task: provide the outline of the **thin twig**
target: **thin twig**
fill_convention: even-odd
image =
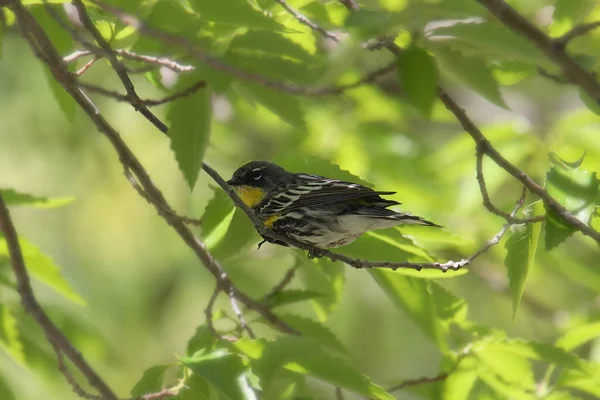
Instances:
[[[219,294],[222,290],[218,282],[217,282],[214,290],[205,309],[205,314],[208,327],[212,334],[217,338],[223,338],[218,332],[214,326],[213,317],[213,309],[217,298]]]
[[[8,209],[0,193],[0,227],[10,255],[11,264],[17,283],[17,289],[24,309],[44,332],[47,339],[59,352],[67,356],[82,373],[88,381],[101,395],[105,400],[117,400],[116,396],[110,388],[92,368],[79,352],[50,319],[38,302],[34,295],[16,231]],[[20,5],[10,7],[20,20],[20,28],[24,29],[22,22],[24,6]],[[66,374],[65,379],[69,379]]]
[[[99,46],[104,52],[106,57],[122,83],[128,95],[135,100],[132,104],[137,111],[156,124],[163,124],[141,101],[135,90],[135,88],[127,73],[125,66],[120,61],[115,53],[91,20],[88,14],[85,6],[82,0],[73,0],[72,3],[78,11],[78,15],[81,22],[87,31],[88,30]]]
[[[183,221],[164,211],[170,208],[161,191],[157,188],[144,168],[122,139],[120,135],[104,118],[96,107],[77,85],[74,75],[69,72],[62,58],[52,44],[43,30],[25,7],[17,0],[12,0],[11,9],[16,15],[23,34],[28,40],[36,55],[42,55],[41,60],[48,65],[54,77],[78,104],[96,126],[99,131],[110,141],[125,169],[131,170],[139,184],[143,189],[160,216],[164,218],[178,233],[184,242],[191,248],[207,269],[219,282],[224,290],[233,290],[237,300],[249,309],[257,312],[277,329],[284,333],[297,335],[297,331],[293,329],[269,310],[266,306],[252,299],[246,294],[235,287],[220,265],[208,251],[204,243],[194,235]]]
[[[96,56],[94,56],[94,57],[81,67],[75,74],[76,76],[80,76],[84,74],[99,58]]]
[[[239,321],[240,325],[242,329],[247,331],[248,335],[251,339],[256,339],[256,335],[246,321],[244,316],[240,308],[234,292],[231,288],[228,292],[228,295],[232,309],[236,315]]]
[[[563,76],[552,74],[542,67],[537,66],[537,71],[539,75],[554,82],[554,83],[562,85],[571,83],[568,79]]]
[[[333,41],[338,42],[339,38],[334,34],[326,30],[316,23],[312,21],[307,17],[292,7],[284,0],[274,0],[278,3],[290,14],[303,25],[308,26],[312,30],[319,33],[322,36]]]
[[[71,373],[65,363],[62,351],[57,347],[52,344],[54,350],[57,357],[58,367],[59,372],[63,375],[72,388],[73,392],[83,399],[92,400],[101,400],[104,399],[100,396],[89,393],[82,388],[79,384],[75,378]]]
[[[114,49],[114,53],[124,58],[148,64],[154,65],[158,67],[164,67],[176,72],[189,72],[195,70],[195,66],[181,64],[171,59],[164,57],[157,57],[139,54],[123,49]],[[95,53],[89,50],[77,50],[63,58],[64,62],[69,63],[86,56],[95,55]]]
[[[509,29],[522,36],[543,52],[546,56],[560,67],[565,77],[586,92],[591,98],[600,103],[600,82],[573,59],[570,55],[566,53],[562,40],[554,40],[520,14],[507,3],[503,0],[476,0],[481,4],[493,15]],[[598,235],[596,240],[600,240],[600,235]]]
[[[342,389],[338,386],[336,386],[335,389],[336,400],[344,400],[343,392]]]
[[[278,283],[272,288],[270,292],[263,297],[263,302],[268,303],[270,299],[271,299],[278,294],[284,290],[285,288],[294,278],[298,268],[298,265],[295,265],[288,269],[288,270],[284,276],[279,283]]]
[[[591,31],[600,27],[600,21],[595,21],[595,22],[584,24],[578,25],[573,28],[569,31],[558,38],[554,39],[555,43],[565,48],[569,42],[579,36],[584,35]]]
[[[221,71],[234,75],[240,79],[258,84],[268,88],[287,93],[297,95],[318,97],[323,96],[336,95],[342,92],[373,81],[378,77],[391,71],[395,68],[395,65],[390,64],[370,73],[366,76],[351,84],[334,86],[320,87],[314,87],[302,86],[280,81],[270,79],[262,75],[248,71],[226,63],[217,58],[212,56],[195,44],[183,37],[170,34],[148,26],[138,19],[128,14],[117,8],[97,0],[92,0],[92,2],[102,9],[114,15],[124,24],[134,27],[141,34],[153,38],[171,46],[175,46],[184,49],[188,54],[212,68]]]
[[[147,106],[158,106],[189,95],[207,86],[205,81],[200,81],[178,92],[158,100],[133,98],[128,94],[123,94],[89,83],[79,81],[78,85],[90,91],[95,92],[104,96],[113,98],[119,101],[126,102],[133,105],[137,104]]]
[[[423,384],[432,383],[443,381],[456,371],[460,364],[469,354],[471,350],[471,345],[467,345],[461,352],[455,362],[449,370],[436,376],[430,377],[424,377],[413,379],[406,380],[398,384],[387,389],[389,393],[409,387]]]
[[[483,172],[483,162],[484,152],[478,148],[476,155],[476,178],[478,182],[482,196],[484,205],[490,212],[503,218],[512,224],[522,224],[540,222],[544,220],[546,216],[538,216],[526,218],[516,218],[514,212],[510,214],[503,211],[494,206],[490,199],[489,193],[488,193]]]

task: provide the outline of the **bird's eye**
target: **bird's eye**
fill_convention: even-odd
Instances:
[[[253,171],[252,169],[251,175],[254,180],[260,180],[262,178],[262,174],[261,169],[254,169]]]

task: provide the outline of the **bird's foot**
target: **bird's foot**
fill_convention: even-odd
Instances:
[[[323,257],[324,253],[324,251],[320,249],[316,248],[312,248],[312,249],[308,251],[308,258],[311,259],[319,258]]]

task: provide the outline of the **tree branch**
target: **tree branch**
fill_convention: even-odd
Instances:
[[[62,58],[52,44],[43,30],[19,0],[11,0],[11,10],[15,13],[23,34],[30,44],[36,55],[40,55],[43,62],[47,64],[54,77],[63,87],[70,96],[75,100],[96,126],[99,131],[107,138],[117,153],[126,171],[130,170],[142,189],[148,195],[147,199],[155,208],[160,216],[177,231],[182,240],[188,245],[216,279],[224,290],[233,291],[235,297],[249,309],[257,312],[276,328],[282,332],[290,334],[297,334],[297,332],[271,312],[267,307],[252,299],[233,284],[219,264],[207,250],[205,244],[192,233],[184,222],[179,218],[174,217],[174,213],[161,192],[155,185],[146,171],[139,161],[124,142],[119,134],[104,118],[96,107],[77,85],[74,75],[69,72]]]
[[[578,25],[563,35],[555,39],[554,38],[555,43],[565,48],[569,42],[579,36],[585,35],[591,31],[600,27],[600,21],[596,21],[591,23]]]
[[[438,97],[444,104],[448,110],[454,114],[456,118],[463,128],[472,138],[475,142],[478,148],[495,162],[499,166],[520,182],[543,201],[545,206],[561,217],[562,220],[576,230],[600,243],[600,233],[589,226],[577,218],[551,196],[538,184],[524,172],[511,163],[498,152],[492,145],[466,113],[443,88],[438,87]],[[386,49],[398,57],[402,52],[402,48],[392,42],[386,44]],[[358,11],[358,5],[352,0],[338,0],[351,11]],[[477,0],[480,2],[489,2],[495,3],[499,0]]]
[[[507,27],[516,33],[524,37],[541,50],[546,56],[560,67],[564,75],[572,82],[583,90],[593,99],[600,104],[600,84],[595,77],[582,67],[565,52],[564,37],[555,41],[521,15],[513,8],[503,0],[476,0],[482,5],[493,15]],[[579,35],[581,30],[575,31],[575,36]],[[568,41],[571,36],[567,36]],[[595,28],[595,26],[586,30]],[[583,29],[584,33],[588,31]]]
[[[10,256],[11,264],[17,283],[17,290],[21,299],[21,303],[26,312],[31,316],[43,331],[49,343],[56,349],[60,365],[61,353],[67,356],[82,373],[88,381],[101,395],[106,400],[117,400],[116,396],[110,388],[92,368],[72,344],[50,319],[37,301],[33,292],[16,231],[8,209],[0,193],[0,229],[4,236]],[[67,380],[71,383],[70,375],[61,371]],[[13,7],[19,18],[23,16],[18,14],[20,7]]]
[[[308,26],[312,30],[319,33],[322,36],[333,41],[338,42],[339,38],[334,34],[326,30],[319,25],[313,22],[307,17],[292,7],[284,0],[274,0],[278,3],[290,14],[303,25]]]

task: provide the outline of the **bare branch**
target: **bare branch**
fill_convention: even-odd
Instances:
[[[137,18],[127,14],[117,8],[104,3],[98,0],[92,0],[93,3],[104,10],[116,16],[123,23],[133,27],[141,34],[155,39],[171,46],[175,46],[184,49],[188,54],[214,69],[226,72],[246,81],[253,82],[272,89],[290,94],[316,97],[341,94],[344,91],[354,88],[363,84],[372,82],[378,77],[391,71],[395,68],[395,64],[390,64],[370,73],[356,82],[345,85],[322,87],[309,87],[296,85],[281,81],[273,80],[252,72],[247,71],[226,63],[217,58],[212,56],[196,45],[182,37],[170,34],[147,26]]]
[[[76,76],[80,76],[84,74],[99,58],[96,56],[94,56],[94,57],[80,68],[75,74]]]
[[[128,94],[121,94],[115,91],[109,90],[93,84],[85,82],[78,82],[78,85],[90,91],[98,93],[104,96],[113,98],[118,101],[127,102],[135,107],[136,104],[146,106],[158,106],[189,95],[207,86],[205,81],[200,81],[176,93],[157,100],[133,98]]]
[[[546,56],[560,67],[565,77],[583,90],[593,99],[600,104],[600,83],[596,80],[594,76],[587,71],[565,52],[564,40],[560,39],[557,41],[552,39],[542,31],[521,15],[507,3],[503,0],[476,0],[481,4],[502,23],[508,28],[525,38],[542,51]],[[584,33],[588,30],[597,27],[592,25],[592,27],[583,29]],[[575,36],[579,35],[579,31],[575,31]],[[567,36],[568,41],[571,36]],[[596,240],[600,240],[599,235]]]
[[[208,327],[212,334],[217,338],[223,338],[214,327],[213,318],[213,309],[217,298],[222,289],[221,288],[218,282],[217,283],[205,310],[205,314]]]
[[[476,157],[476,170],[477,174],[476,176],[481,192],[484,206],[492,213],[501,217],[512,224],[521,224],[539,222],[544,220],[546,216],[538,216],[527,218],[515,218],[515,212],[510,214],[503,211],[494,206],[489,197],[483,172],[483,161],[484,153],[478,147]]]
[[[591,31],[600,27],[600,21],[596,21],[591,23],[578,25],[563,35],[555,39],[554,38],[555,43],[565,48],[569,42],[579,36],[585,35]]]
[[[60,349],[53,345],[52,346],[57,357],[58,365],[58,369],[65,378],[72,388],[73,392],[83,399],[90,400],[100,400],[104,399],[100,396],[89,393],[82,388],[66,366],[63,355]]]
[[[313,22],[303,14],[296,10],[287,3],[286,0],[274,0],[278,3],[289,13],[293,16],[302,24],[309,27],[312,30],[319,33],[322,36],[333,41],[338,42],[339,38],[334,34],[328,31],[321,27],[317,24]]]
[[[235,296],[235,292],[231,288],[228,292],[228,296],[231,304],[232,309],[236,315],[240,323],[241,328],[247,331],[248,335],[251,339],[256,339],[256,335],[246,321],[240,308]]]
[[[107,400],[117,400],[116,396],[110,388],[92,368],[79,352],[50,319],[37,301],[33,292],[16,231],[8,209],[0,193],[0,229],[3,234],[9,253],[12,267],[17,283],[17,290],[21,299],[21,303],[26,312],[31,316],[43,331],[47,339],[57,350],[57,356],[61,353],[65,354],[82,373],[93,387]],[[10,7],[19,19],[23,17],[21,4]],[[68,375],[65,376],[70,383]]]
[[[280,282],[273,287],[270,292],[263,297],[263,302],[268,304],[269,300],[285,289],[285,288],[293,279],[298,269],[298,265],[294,265],[294,266],[288,269],[288,270]]]
[[[63,87],[71,97],[75,100],[96,126],[99,131],[106,137],[116,151],[125,170],[130,170],[147,196],[146,198],[155,208],[160,216],[164,218],[178,233],[182,239],[194,252],[204,265],[219,282],[223,290],[232,291],[237,299],[249,309],[257,312],[276,328],[282,332],[290,334],[297,334],[297,332],[280,319],[265,306],[254,300],[236,288],[218,263],[207,250],[205,244],[193,234],[182,220],[173,216],[173,212],[165,212],[164,209],[171,209],[160,190],[156,187],[147,172],[122,139],[118,132],[107,122],[95,106],[77,85],[74,75],[69,72],[64,62],[42,29],[29,12],[18,0],[12,0],[11,7],[16,16],[23,34],[28,40],[36,55],[42,55],[41,60],[48,65],[54,77]]]

